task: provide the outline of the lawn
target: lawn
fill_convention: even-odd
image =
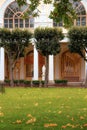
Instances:
[[[85,88],[39,88],[20,88],[22,87],[16,88],[6,88],[5,92],[4,94],[0,94],[0,130],[79,130],[84,129],[82,130],[87,130],[87,89]]]

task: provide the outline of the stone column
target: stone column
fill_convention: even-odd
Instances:
[[[4,71],[5,68],[4,67],[4,48],[1,47],[0,50],[0,81],[4,81],[5,77],[5,73],[4,75],[5,72]]]
[[[34,44],[34,60],[33,73],[33,80],[38,80],[38,53]]]
[[[53,55],[50,55],[49,58],[49,82],[54,82],[54,59]]]

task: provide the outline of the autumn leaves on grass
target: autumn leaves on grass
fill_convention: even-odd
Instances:
[[[30,114],[27,115],[28,120],[24,123],[27,124],[31,124],[35,122],[36,122],[36,118],[34,117]],[[15,120],[17,121],[13,122],[13,124],[22,124],[24,120]]]

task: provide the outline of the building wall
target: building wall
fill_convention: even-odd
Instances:
[[[53,8],[52,4],[46,5],[41,2],[41,5],[38,7],[41,12],[39,16],[40,17],[35,18],[34,30],[37,27],[41,26],[42,27],[51,27],[53,26],[53,22],[50,18],[49,20],[49,16],[50,12]],[[49,79],[60,79],[62,78],[61,73],[61,61],[63,52],[64,52],[69,49],[67,47],[68,39],[65,37],[61,42],[62,44],[63,42],[62,47],[61,53],[53,57],[54,61],[52,60],[49,60],[52,61],[54,65],[52,66],[52,63],[50,61],[50,67],[51,65],[53,68],[52,76],[51,78],[49,74]],[[26,76],[26,67],[24,62],[24,58],[21,58],[20,61],[20,72],[18,75],[18,67],[15,71],[15,78],[17,78],[17,77],[21,79],[27,79]],[[0,3],[0,27],[3,27],[3,22],[4,14],[5,10],[10,3],[14,1],[15,0],[3,0],[3,3]],[[82,59],[81,61],[81,67],[80,80],[82,80],[86,73],[85,72],[86,68],[85,70],[85,63]],[[86,10],[87,13],[87,2],[86,0],[82,0],[82,2]],[[35,79],[35,74],[37,75],[36,78],[37,80],[38,76],[37,73],[38,69],[34,75],[33,79]],[[36,63],[35,61],[34,66],[34,71],[37,67],[35,69],[35,66],[38,66],[38,62]],[[67,30],[63,28],[63,32],[66,33],[67,33]],[[52,69],[51,67],[49,68]],[[52,59],[52,57],[50,58]],[[51,73],[51,70],[50,71]]]

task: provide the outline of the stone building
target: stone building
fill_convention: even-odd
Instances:
[[[7,28],[13,29],[14,28],[28,28],[33,31],[36,27],[56,27],[58,26],[62,28],[65,35],[65,38],[61,41],[62,45],[61,53],[55,56],[49,56],[49,81],[54,81],[54,79],[66,79],[70,82],[80,82],[84,79],[85,81],[86,77],[86,71],[87,67],[85,61],[77,54],[71,54],[68,49],[67,44],[69,42],[67,37],[66,36],[67,32],[68,31],[63,28],[62,27],[62,23],[57,24],[51,19],[49,17],[50,12],[53,8],[52,4],[46,5],[42,3],[40,4],[39,9],[41,12],[39,16],[40,17],[33,18],[32,16],[28,19],[22,19],[21,16],[25,11],[27,8],[27,6],[23,6],[22,8],[19,8],[17,4],[14,0],[0,0],[0,28],[4,27]],[[42,76],[42,68],[44,64],[45,66],[45,59],[42,55],[38,53],[34,45],[33,40],[32,43],[31,47],[27,48],[25,57],[21,58],[17,61],[16,66],[14,70],[14,79],[39,80],[41,80]],[[77,2],[75,6],[77,7],[76,10],[78,15],[78,19],[74,21],[74,25],[81,26],[86,26],[87,24],[87,1],[85,0],[80,1],[82,2]],[[8,59],[4,49],[2,48],[0,48],[0,79],[2,82],[5,78],[9,79],[10,77]]]

